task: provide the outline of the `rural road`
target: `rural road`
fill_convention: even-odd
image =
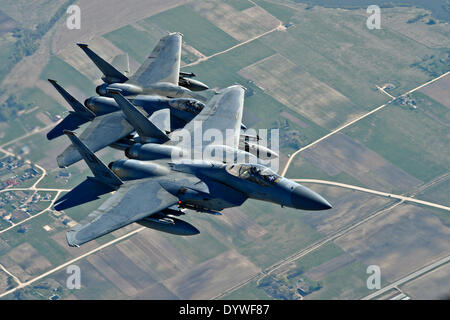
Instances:
[[[391,198],[402,200],[406,202],[411,202],[423,205],[437,208],[445,210],[450,211],[450,207],[426,201],[420,200],[413,198],[379,191],[346,184],[330,181],[323,180],[307,179],[291,179],[298,182],[322,184],[336,186],[349,189],[356,190],[381,196]]]
[[[291,163],[297,154],[298,155],[301,151],[308,149],[313,146],[331,136],[339,132],[357,122],[378,111],[384,108],[396,99],[394,99],[374,109],[369,112],[362,115],[338,128],[317,140],[299,149],[289,157],[288,161],[285,166],[280,176],[285,176],[286,173]],[[449,71],[419,86],[414,88],[403,94],[401,96],[407,95],[424,87],[444,77],[450,73]]]

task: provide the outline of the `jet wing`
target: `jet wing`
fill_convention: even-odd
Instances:
[[[178,86],[180,68],[182,37],[180,33],[171,33],[161,39],[148,58],[140,67],[127,83],[132,83],[143,87],[147,87],[158,82],[167,82]]]
[[[93,178],[89,177],[73,189],[60,198],[55,202],[54,209],[58,211],[65,210],[79,205],[99,199],[100,196],[111,192],[115,190],[116,188],[100,182]]]
[[[201,138],[208,135],[208,130],[216,138],[215,134],[220,132],[223,138],[223,143],[218,143],[234,148],[238,148],[243,109],[244,97],[245,92],[243,87],[239,85],[235,85],[218,91],[207,103],[204,109],[191,121],[183,128],[189,131],[194,140],[196,136]],[[203,148],[209,143],[203,141]],[[172,134],[176,134],[177,130]],[[212,141],[216,143],[219,141]]]
[[[124,117],[122,112],[115,112],[97,117],[93,120],[80,136],[80,139],[93,153],[125,137],[134,131],[134,129]],[[73,145],[72,145],[64,150],[64,152],[57,157],[58,167],[66,167],[82,159],[80,154]]]
[[[72,131],[77,129],[83,124],[90,121],[90,120],[83,117],[76,113],[71,113],[67,116],[58,124],[51,130],[47,133],[47,140],[51,140],[60,136],[64,134],[63,131],[66,130]]]
[[[161,187],[159,180],[153,178],[127,182],[123,185],[106,201],[96,210],[85,219],[68,231],[66,235],[67,241],[70,246],[77,246],[106,234],[151,215],[167,208],[177,203],[179,199],[174,196]]]

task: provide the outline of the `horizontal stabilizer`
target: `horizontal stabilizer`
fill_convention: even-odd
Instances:
[[[89,177],[65,195],[61,197],[55,202],[54,209],[58,211],[65,210],[82,204],[96,200],[102,195],[115,191],[115,188],[100,182],[95,179]]]
[[[121,83],[128,81],[128,78],[119,71],[113,66],[107,62],[90,49],[87,44],[80,44],[80,43],[76,45],[78,45],[95,64],[105,76],[105,82],[110,83],[118,82]]]
[[[96,180],[105,184],[109,186],[118,187],[122,185],[122,181],[100,160],[96,157],[94,153],[90,151],[82,141],[78,139],[74,133],[66,130],[63,131],[69,138],[74,146],[78,151],[87,164],[94,175]]]
[[[96,115],[90,110],[83,105],[71,95],[54,80],[50,79],[47,79],[61,95],[78,115],[84,118],[89,121],[93,119]]]
[[[60,136],[64,134],[63,130],[67,130],[72,131],[77,129],[83,124],[90,121],[83,117],[82,117],[77,113],[71,113],[67,116],[58,124],[51,130],[47,133],[47,140],[51,140]]]
[[[161,142],[165,142],[169,140],[169,138],[166,133],[161,130],[131,103],[131,102],[121,95],[119,91],[109,90],[109,92],[122,110],[126,118],[131,125],[135,128],[141,139],[145,140],[149,138],[154,138]]]

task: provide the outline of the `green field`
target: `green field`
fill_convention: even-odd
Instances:
[[[417,195],[418,199],[429,201],[444,205],[450,207],[450,196],[449,198],[450,190],[450,180],[447,179],[428,188],[422,192]],[[449,220],[450,222],[450,214],[448,214]]]
[[[331,272],[318,282],[323,287],[309,295],[305,296],[306,299],[331,299],[335,298],[346,299],[356,299],[369,293],[366,287],[365,280],[367,276],[365,267],[357,261],[356,261]],[[288,269],[287,273],[288,277],[284,279],[290,286],[294,285],[300,279],[310,284],[316,284],[318,283],[308,278],[305,274],[312,269],[344,253],[344,251],[332,242],[326,244],[314,251],[302,257],[295,261],[295,266]],[[276,272],[270,276],[260,279],[259,286],[253,281],[223,297],[223,299],[253,299],[257,300],[262,299],[269,299],[263,288],[264,283],[268,284],[273,281],[272,276],[278,272]]]
[[[164,234],[164,236],[172,245],[174,247],[178,249],[187,257],[196,264],[201,263],[218,255],[228,250],[227,247],[205,229],[196,217],[193,219],[182,218],[184,220],[194,224],[200,230],[200,234],[190,237],[181,237],[174,235]]]
[[[50,261],[52,265],[56,265],[61,264],[68,260],[70,256],[68,252],[53,240],[49,237],[63,230],[62,226],[52,231],[48,232],[43,229],[43,225],[51,225],[55,222],[55,218],[52,217],[49,212],[47,212],[29,221],[22,225],[28,227],[28,231],[24,233],[18,233],[19,227],[13,228],[1,234],[2,240],[6,241],[11,248],[14,248],[28,241],[39,253]],[[4,248],[0,248],[0,256],[6,255],[9,251]]]
[[[233,7],[237,10],[242,11],[249,8],[254,6],[250,1],[246,0],[224,0],[223,2]]]
[[[274,16],[284,23],[288,23],[292,17],[295,13],[295,12],[292,8],[279,4],[274,3],[272,2],[261,0],[254,0],[255,3]]]
[[[11,68],[11,62],[9,59],[10,56],[13,52],[15,47],[14,46],[14,42],[4,39],[0,38],[0,80],[1,82],[6,75],[7,75]]]
[[[110,41],[117,47],[128,54],[139,63],[143,63],[145,59],[150,53],[153,48],[157,43],[159,39],[164,33],[160,31],[156,34],[154,30],[149,30],[149,32],[139,30],[129,25],[124,27],[103,35],[103,37]]]
[[[62,109],[65,111],[58,102],[49,96],[44,93],[40,88],[34,87],[26,90],[21,94],[20,98],[24,103],[29,104],[33,107],[38,105],[40,111],[47,111],[51,117],[53,117],[58,114],[61,114]]]
[[[423,56],[438,52],[387,29],[371,31],[364,26],[365,18],[351,11],[345,12],[338,12],[328,9],[318,8],[313,10],[298,10],[291,20],[295,26],[288,28],[286,32],[279,32],[273,33],[262,39],[263,43],[272,48],[323,82],[345,95],[363,111],[382,104],[388,99],[375,90],[375,85],[381,85],[387,82],[393,82],[398,84],[393,94],[402,93],[416,86],[429,80],[429,76],[419,69],[409,66],[415,62],[420,61]],[[340,27],[336,29],[336,23],[340,23]]]
[[[366,267],[360,262],[356,261],[337,270],[329,274],[321,280],[322,288],[319,290],[306,297],[308,299],[318,299],[322,300],[337,299],[345,300],[346,299],[359,299],[371,293],[370,289],[367,289],[366,280],[368,276],[366,272]]]
[[[449,163],[450,151],[448,147],[448,139],[449,131],[447,126],[440,119],[448,118],[449,110],[430,98],[420,93],[413,94],[417,104],[417,110],[410,107],[393,104],[377,113],[364,119],[344,130],[344,133],[376,152],[395,165],[422,181],[427,182],[449,171]]]
[[[197,13],[188,5],[184,5],[171,9],[143,20],[147,23],[155,24],[164,29],[173,32],[175,31],[183,33],[183,41],[192,46],[207,56],[226,49],[235,45],[238,43],[235,39],[228,35],[206,19]]]
[[[355,178],[347,173],[343,172],[333,176],[327,174],[318,168],[317,168],[310,162],[302,158],[300,153],[291,164],[286,174],[286,177],[294,179],[308,179],[327,180],[363,187],[367,187],[365,185]]]
[[[3,127],[1,132],[2,136],[0,139],[0,143],[4,144],[27,133],[27,132],[21,123],[21,122],[17,117],[16,119],[10,120],[9,119],[7,123],[1,123]]]
[[[251,282],[221,298],[221,300],[269,300],[270,298],[265,292],[258,287],[255,281],[251,281]]]
[[[77,87],[80,90],[87,96],[95,95],[95,86],[92,81],[79,72],[74,68],[56,56],[51,56],[49,63],[46,66],[41,73],[40,78],[44,80],[51,79],[57,80],[62,86],[68,86],[68,85]]]
[[[296,268],[304,271],[302,272],[306,272],[319,265],[328,261],[329,260],[339,256],[345,252],[338,246],[332,242],[328,242],[316,250],[295,261]]]
[[[261,268],[266,268],[283,258],[292,254],[298,251],[321,238],[321,234],[318,233],[309,226],[301,221],[302,213],[293,209],[286,208],[282,208],[278,205],[270,204],[254,200],[249,200],[241,207],[242,211],[246,213],[248,217],[257,223],[265,229],[267,233],[253,241],[241,245],[236,249],[247,258]]]

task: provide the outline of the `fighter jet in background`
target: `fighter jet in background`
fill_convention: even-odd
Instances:
[[[109,89],[120,90],[122,94],[131,98],[134,104],[140,108],[149,118],[157,111],[168,109],[153,116],[160,119],[163,114],[170,119],[170,129],[174,130],[183,126],[202,110],[205,105],[199,100],[205,100],[205,98],[178,84],[181,78],[181,83],[195,90],[206,90],[207,86],[198,81],[191,81],[185,80],[194,74],[180,73],[181,50],[182,38],[180,33],[171,33],[161,39],[145,62],[130,79],[96,54],[84,44],[78,44],[92,61],[97,65],[104,75],[102,79],[106,82],[95,89],[101,97],[91,97],[85,101],[84,106],[53,80],[48,80],[71,106],[74,110],[64,120],[48,133],[47,138],[52,139],[62,135],[64,129],[73,130],[85,123],[91,121],[89,125],[81,134],[80,139],[94,152],[110,145],[114,147],[125,148],[134,142],[130,140],[134,129],[126,120],[113,99],[109,98],[107,93]],[[80,160],[82,155],[71,145],[61,154],[57,158],[59,167],[66,167]],[[168,123],[164,122],[165,129]]]
[[[126,129],[127,135],[131,134],[134,130],[131,126],[124,124],[116,123],[117,119],[123,118],[120,113],[120,109],[113,98],[97,96],[91,97],[85,100],[84,105],[76,99],[54,80],[49,79],[49,81],[68,103],[74,111],[69,111],[69,115],[65,118],[47,134],[47,138],[51,140],[63,135],[63,130],[74,130],[83,124],[91,121],[95,121],[89,128],[98,128],[96,134],[111,134],[108,139],[113,143],[118,140],[117,134],[123,135],[122,131]],[[172,129],[177,129],[182,127],[196,116],[205,107],[204,103],[191,98],[171,98],[156,96],[139,95],[132,100],[134,104],[140,108],[149,116],[155,112],[161,110],[166,109],[170,109],[170,125]],[[116,132],[108,132],[107,127],[97,125],[99,122],[108,124]],[[107,142],[101,141],[102,144]],[[98,148],[94,146],[94,149]],[[112,115],[109,114],[116,113]]]
[[[108,63],[89,48],[87,44],[77,44],[96,65],[104,75],[102,79],[105,83],[96,88],[97,95],[108,96],[108,89],[120,89],[124,96],[134,96],[142,94],[150,95],[156,95],[174,98],[183,97],[189,97],[201,100],[203,97],[191,91],[202,91],[210,88],[202,82],[192,79],[196,75],[192,73],[180,72],[182,37],[181,33],[171,33],[161,39],[150,55],[133,76],[129,78]]]
[[[223,163],[209,158],[195,159],[183,158],[179,160],[173,159],[172,154],[179,151],[204,154],[205,147],[224,153],[224,159],[229,159],[225,154],[246,152],[238,149],[244,97],[244,89],[240,86],[232,86],[218,92],[207,104],[197,117],[183,128],[193,136],[212,128],[222,133],[224,137],[232,133],[232,137],[219,146],[214,142],[190,145],[189,150],[180,148],[174,140],[177,131],[167,134],[157,128],[124,97],[119,90],[108,92],[115,97],[129,122],[133,124],[143,142],[149,138],[156,139],[154,144],[166,149],[166,153],[155,154],[154,160],[148,161],[130,159],[114,161],[106,167],[86,145],[71,132],[65,132],[90,168],[94,175],[57,200],[55,210],[62,210],[97,199],[99,196],[115,191],[112,196],[86,218],[67,232],[66,238],[69,246],[77,246],[135,222],[150,228],[178,235],[192,235],[200,233],[194,226],[178,218],[188,209],[211,214],[217,214],[225,208],[240,206],[249,198],[272,202],[283,206],[306,210],[323,210],[331,208],[330,204],[318,194],[305,187],[278,175],[269,168],[256,164],[227,162]]]

